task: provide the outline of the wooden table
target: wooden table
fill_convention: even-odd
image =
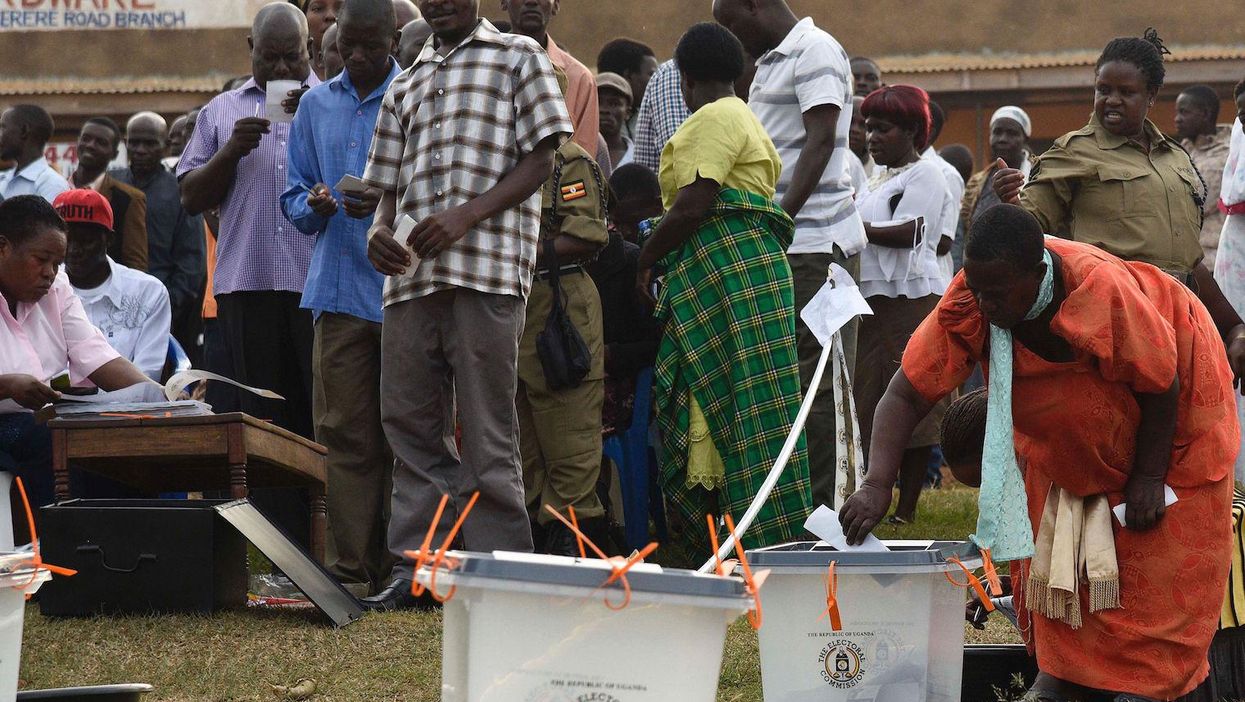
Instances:
[[[233,499],[245,499],[252,488],[305,487],[310,493],[311,545],[314,556],[323,563],[326,532],[326,448],[286,430],[238,412],[197,417],[79,420],[53,419],[48,425],[52,434],[55,495],[58,501],[70,498],[69,466],[93,472],[146,492],[229,490]]]

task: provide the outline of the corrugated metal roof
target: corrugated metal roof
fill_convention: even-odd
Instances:
[[[890,56],[876,59],[884,72],[915,74],[972,71],[1016,70],[1026,69],[1093,66],[1101,51],[1078,51],[1051,53],[940,53],[915,56]],[[1236,60],[1245,59],[1245,46],[1173,46],[1171,55],[1165,58],[1170,62]]]
[[[44,79],[0,79],[0,96],[31,95],[59,95],[185,93],[218,92],[231,75],[211,75],[196,77],[140,77],[126,76],[107,78],[87,78],[81,79],[60,77]]]

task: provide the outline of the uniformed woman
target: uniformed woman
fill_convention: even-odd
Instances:
[[[1143,38],[1116,38],[1107,45],[1096,64],[1094,111],[1086,127],[1060,137],[1033,167],[1027,184],[1021,172],[1003,165],[993,184],[1000,200],[1021,205],[1038,218],[1045,232],[1097,246],[1121,258],[1153,264],[1189,285],[1209,309],[1228,348],[1228,356],[1238,381],[1245,369],[1245,327],[1202,262],[1203,253],[1199,243],[1202,206],[1208,193],[1190,158],[1178,142],[1166,136],[1147,118],[1165,78],[1163,54],[1169,53],[1154,29],[1148,29]]]

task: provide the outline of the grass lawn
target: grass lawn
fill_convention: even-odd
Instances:
[[[315,702],[395,701],[418,702],[439,700],[440,613],[372,615],[341,630],[333,630],[311,614],[251,610],[204,617],[176,616],[62,620],[42,618],[36,606],[27,607],[21,673],[23,689],[126,682],[148,682],[157,688],[156,700],[230,701],[275,699],[268,684],[291,684],[303,677],[319,682]],[[972,530],[976,513],[976,491],[951,488],[925,493],[917,523],[900,528],[883,526],[877,532],[881,538],[963,539]],[[755,633],[741,620],[729,630],[717,700],[724,702],[761,700],[760,668]],[[1012,642],[1017,639],[1006,623],[995,617],[985,633],[968,628],[968,641],[976,643]]]

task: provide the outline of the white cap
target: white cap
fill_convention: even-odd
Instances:
[[[990,122],[991,129],[1001,119],[1010,119],[1018,123],[1026,137],[1030,137],[1032,132],[1031,121],[1027,113],[1022,109],[1016,106],[1001,106],[992,116]]]

